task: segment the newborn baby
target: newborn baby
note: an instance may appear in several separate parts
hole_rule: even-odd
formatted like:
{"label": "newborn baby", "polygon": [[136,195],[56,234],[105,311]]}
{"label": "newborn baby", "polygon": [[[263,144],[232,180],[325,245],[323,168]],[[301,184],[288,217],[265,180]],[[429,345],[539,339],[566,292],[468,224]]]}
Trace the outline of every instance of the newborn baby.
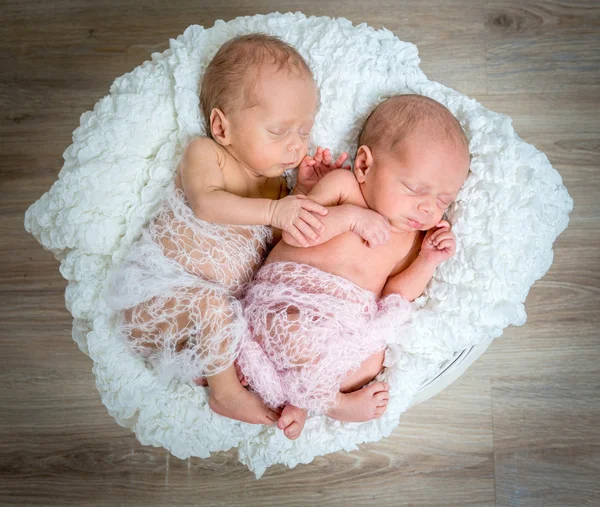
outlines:
{"label": "newborn baby", "polygon": [[[283,229],[298,244],[308,245],[308,239],[317,240],[323,225],[318,218],[328,211],[302,194],[289,196],[283,171],[299,166],[298,191],[308,192],[322,173],[343,166],[347,153],[333,163],[328,151],[319,149],[314,158],[305,158],[317,108],[318,94],[310,68],[295,49],[277,38],[258,33],[232,39],[221,47],[207,68],[203,80],[200,98],[210,137],[193,139],[185,149],[172,187],[167,190],[167,197],[126,258],[111,274],[106,295],[107,303],[120,312],[117,331],[135,352],[152,364],[158,375],[169,380],[174,377],[187,382],[205,376],[210,388],[210,407],[220,414],[251,423],[273,424],[279,414],[268,408],[252,393],[242,387],[233,364],[246,328],[238,299]],[[375,243],[379,230],[391,228],[383,218],[370,211],[372,224],[363,232],[365,237]]]}
{"label": "newborn baby", "polygon": [[[455,253],[455,238],[443,216],[464,182],[470,166],[468,141],[459,123],[445,107],[431,99],[416,95],[404,95],[385,100],[370,115],[359,138],[353,173],[339,169],[324,176],[307,195],[311,200],[328,207],[329,213],[321,219],[326,227],[319,240],[307,249],[285,232],[258,272],[243,301],[251,338],[243,341],[238,362],[251,387],[272,407],[286,404],[277,425],[290,438],[297,438],[303,428],[307,409],[319,411],[342,421],[365,421],[380,416],[385,410],[389,396],[387,384],[377,382],[356,391],[382,369],[384,343],[391,339],[408,316],[408,304],[422,293],[438,265]],[[388,219],[393,228],[389,242],[374,249],[367,247],[361,237],[353,233],[364,209],[374,210]]]}

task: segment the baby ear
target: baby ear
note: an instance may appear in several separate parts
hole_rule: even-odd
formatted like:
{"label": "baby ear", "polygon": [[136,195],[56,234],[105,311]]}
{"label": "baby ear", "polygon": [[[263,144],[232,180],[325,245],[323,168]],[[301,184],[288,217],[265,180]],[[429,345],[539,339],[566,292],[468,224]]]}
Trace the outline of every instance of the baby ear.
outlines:
{"label": "baby ear", "polygon": [[209,124],[210,131],[214,140],[221,145],[225,146],[230,144],[229,136],[230,130],[228,121],[224,113],[219,108],[213,108],[210,115]]}
{"label": "baby ear", "polygon": [[371,151],[367,145],[361,145],[358,149],[354,164],[354,169],[355,175],[359,183],[363,183],[366,179],[366,177],[373,163],[373,156]]}

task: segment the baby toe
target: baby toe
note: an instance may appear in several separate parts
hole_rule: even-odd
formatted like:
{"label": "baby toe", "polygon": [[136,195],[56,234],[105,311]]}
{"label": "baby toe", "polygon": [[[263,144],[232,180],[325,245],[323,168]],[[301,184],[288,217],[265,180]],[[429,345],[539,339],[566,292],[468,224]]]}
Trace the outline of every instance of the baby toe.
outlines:
{"label": "baby toe", "polygon": [[298,423],[294,423],[284,430],[284,434],[288,439],[293,440],[297,439],[299,437],[300,433],[300,429]]}
{"label": "baby toe", "polygon": [[373,394],[383,392],[387,392],[389,389],[389,385],[383,382],[376,382],[374,383],[368,387],[372,392]]}
{"label": "baby toe", "polygon": [[292,419],[289,415],[284,415],[279,418],[277,424],[278,428],[283,430],[287,428],[293,421],[293,417]]}
{"label": "baby toe", "polygon": [[387,408],[387,405],[384,406],[376,408],[375,413],[375,417],[378,418],[382,416],[385,412]]}
{"label": "baby toe", "polygon": [[382,391],[375,394],[374,397],[378,405],[384,404],[385,403],[386,405],[389,399],[389,393],[386,391]]}

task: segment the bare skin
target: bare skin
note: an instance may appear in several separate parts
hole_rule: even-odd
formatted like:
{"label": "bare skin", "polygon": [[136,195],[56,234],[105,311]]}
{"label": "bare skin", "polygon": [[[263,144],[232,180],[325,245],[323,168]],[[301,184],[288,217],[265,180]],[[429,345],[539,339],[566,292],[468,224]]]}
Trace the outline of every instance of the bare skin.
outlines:
{"label": "bare skin", "polygon": [[229,368],[221,374],[209,377],[210,392],[209,399],[209,405],[212,410],[220,415],[253,424],[260,424],[271,425],[277,422],[279,418],[279,412],[266,407],[260,399],[255,395],[242,386],[238,379],[234,368]]}

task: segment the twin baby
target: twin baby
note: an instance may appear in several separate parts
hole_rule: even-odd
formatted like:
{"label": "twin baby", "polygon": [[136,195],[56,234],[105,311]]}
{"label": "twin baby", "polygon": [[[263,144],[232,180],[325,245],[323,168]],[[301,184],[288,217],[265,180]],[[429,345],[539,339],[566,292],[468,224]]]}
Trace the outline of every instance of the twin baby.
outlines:
{"label": "twin baby", "polygon": [[[318,107],[318,93],[310,68],[295,49],[274,37],[258,34],[235,38],[221,47],[207,68],[201,90],[201,105],[211,137],[193,139],[184,151],[172,189],[142,236],[112,275],[107,299],[120,312],[119,331],[135,352],[151,362],[159,375],[208,384],[212,411],[250,423],[276,424],[290,440],[299,437],[310,409],[343,421],[365,421],[382,416],[389,400],[388,385],[372,381],[382,368],[386,344],[410,318],[410,302],[422,293],[438,265],[455,253],[455,238],[443,216],[465,180],[470,166],[469,144],[457,120],[443,105],[420,95],[400,95],[384,101],[369,116],[360,135],[352,173],[344,165],[346,153],[334,162],[329,151],[318,148],[315,156],[307,156],[309,137]],[[298,167],[295,190],[289,195],[283,172]]]}

